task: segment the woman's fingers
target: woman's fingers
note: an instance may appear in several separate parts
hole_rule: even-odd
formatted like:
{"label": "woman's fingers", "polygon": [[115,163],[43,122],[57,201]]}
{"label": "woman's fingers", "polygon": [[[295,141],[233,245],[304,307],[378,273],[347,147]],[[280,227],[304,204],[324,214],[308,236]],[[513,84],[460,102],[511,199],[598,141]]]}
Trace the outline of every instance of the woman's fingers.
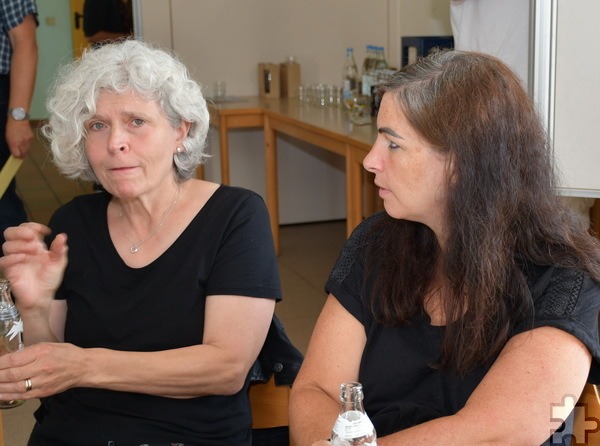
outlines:
{"label": "woman's fingers", "polygon": [[0,400],[37,398],[54,394],[61,392],[76,385],[81,370],[78,365],[81,361],[80,349],[70,344],[54,343],[40,343],[20,351],[7,354],[0,358]]}
{"label": "woman's fingers", "polygon": [[68,247],[67,246],[67,235],[63,233],[57,235],[51,243],[50,248],[50,252],[55,256],[62,257],[66,255]]}
{"label": "woman's fingers", "polygon": [[4,232],[5,242],[2,247],[5,255],[23,252],[30,254],[35,254],[41,250],[45,250],[44,237],[50,234],[51,230],[46,226],[38,223],[28,222],[15,227],[7,228]]}

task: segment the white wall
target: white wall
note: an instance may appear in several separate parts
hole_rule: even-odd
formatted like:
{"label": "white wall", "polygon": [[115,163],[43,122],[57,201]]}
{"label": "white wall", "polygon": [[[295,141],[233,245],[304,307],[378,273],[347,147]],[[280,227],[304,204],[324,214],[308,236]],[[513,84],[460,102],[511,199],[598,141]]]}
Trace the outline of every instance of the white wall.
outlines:
{"label": "white wall", "polygon": [[437,35],[451,35],[448,0],[391,0],[375,2],[371,0],[283,0],[221,0],[217,2],[206,0],[180,0],[169,2],[162,0],[140,0],[142,16],[142,35],[147,39],[176,50],[189,63],[192,70],[204,84],[209,85],[216,80],[227,80],[231,95],[257,94],[256,65],[259,61],[283,61],[287,55],[295,55],[302,65],[303,80],[308,83],[313,82],[338,83],[346,46],[353,46],[358,64],[363,60],[367,43],[386,47],[388,62],[397,67],[400,61],[400,36]]}
{"label": "white wall", "polygon": [[[357,64],[361,65],[367,44],[385,46],[388,60],[394,66],[399,66],[401,35],[451,35],[448,0],[295,0],[171,0],[139,0],[142,19],[141,34],[147,39],[174,50],[188,66],[197,80],[206,87],[206,94],[211,95],[211,85],[217,80],[226,80],[228,96],[258,95],[257,66],[259,62],[282,62],[289,54],[297,57],[302,69],[302,82],[340,84],[342,67],[346,46],[354,47]],[[343,158],[288,138],[278,138],[278,149],[281,224],[345,218],[345,176]],[[231,184],[247,187],[264,195],[263,131],[241,130],[232,132],[230,138]],[[209,148],[215,156],[204,169],[208,179],[219,182],[218,135],[211,130]]]}
{"label": "white wall", "polygon": [[559,0],[557,12],[555,92],[554,115],[554,137],[556,161],[563,175],[562,185],[570,195],[600,198],[600,176],[598,172],[600,165],[600,144],[597,132],[600,120],[600,60],[593,51],[588,51],[587,44],[596,40],[600,18],[600,2],[596,0],[581,0],[575,1]]}
{"label": "white wall", "polygon": [[73,60],[73,47],[71,33],[71,17],[68,0],[54,0],[49,2],[37,1],[39,24],[36,35],[38,47],[38,65],[35,89],[30,112],[32,119],[46,119],[48,115],[45,104],[48,90],[54,80],[55,74],[59,66],[69,63]]}

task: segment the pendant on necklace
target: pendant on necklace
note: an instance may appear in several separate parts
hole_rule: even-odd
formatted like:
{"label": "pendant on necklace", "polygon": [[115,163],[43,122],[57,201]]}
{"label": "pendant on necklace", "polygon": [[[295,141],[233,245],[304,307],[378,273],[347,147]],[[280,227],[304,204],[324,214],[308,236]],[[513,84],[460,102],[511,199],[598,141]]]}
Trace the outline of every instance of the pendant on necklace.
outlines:
{"label": "pendant on necklace", "polygon": [[136,244],[133,244],[132,246],[131,244],[130,251],[133,255],[134,254],[138,252],[138,246]]}

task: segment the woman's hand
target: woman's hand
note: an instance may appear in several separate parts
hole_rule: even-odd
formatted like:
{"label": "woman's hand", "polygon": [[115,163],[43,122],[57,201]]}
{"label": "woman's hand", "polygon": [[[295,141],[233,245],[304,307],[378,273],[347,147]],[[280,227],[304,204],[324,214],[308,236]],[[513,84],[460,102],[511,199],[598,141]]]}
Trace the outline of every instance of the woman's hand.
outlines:
{"label": "woman's hand", "polygon": [[4,233],[6,241],[3,245],[4,257],[0,258],[0,269],[10,282],[12,291],[18,301],[18,306],[21,312],[38,307],[47,308],[61,282],[67,262],[67,238],[65,234],[58,234],[48,249],[43,238],[52,232],[48,227],[37,223],[24,223],[17,227],[8,228]]}
{"label": "woman's hand", "polygon": [[[71,344],[61,343],[40,343],[16,352],[10,353],[0,356],[0,400],[23,399],[39,398],[59,393],[79,385],[86,372],[88,362],[86,351]],[[31,380],[31,390],[26,391],[25,379]]]}

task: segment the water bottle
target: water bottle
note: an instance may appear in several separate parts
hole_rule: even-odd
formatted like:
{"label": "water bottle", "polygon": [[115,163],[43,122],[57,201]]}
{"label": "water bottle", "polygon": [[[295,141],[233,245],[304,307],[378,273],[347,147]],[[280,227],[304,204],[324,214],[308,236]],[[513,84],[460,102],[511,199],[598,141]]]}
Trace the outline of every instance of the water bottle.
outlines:
{"label": "water bottle", "polygon": [[346,108],[351,109],[354,107],[354,102],[357,97],[358,77],[358,71],[353,52],[353,48],[347,48],[346,52],[346,56],[343,68],[343,101]]}
{"label": "water bottle", "polygon": [[[0,279],[0,355],[11,352],[17,351],[23,348],[22,338],[23,328],[23,324],[19,313],[12,299],[10,289],[10,282],[4,279]],[[24,403],[24,400],[2,400],[0,403],[0,409],[7,409],[16,407]]]}
{"label": "water bottle", "polygon": [[384,47],[376,47],[376,54],[374,66],[374,71],[382,71],[388,69],[388,65],[386,60],[385,55]]}
{"label": "water bottle", "polygon": [[333,446],[377,446],[375,428],[365,411],[363,405],[363,395],[362,386],[359,382],[341,383],[340,390],[341,410],[335,423],[331,438],[331,442]]}
{"label": "water bottle", "polygon": [[375,83],[376,75],[375,77],[374,67],[376,60],[375,55],[375,51],[376,47],[372,45],[367,45],[367,51],[366,56],[363,63],[362,70],[362,74],[361,95],[366,96],[371,96],[371,86]]}
{"label": "water bottle", "polygon": [[373,69],[374,64],[375,60],[375,48],[377,48],[373,45],[367,45],[366,50],[366,54],[362,67],[362,72],[363,74],[370,73]]}

